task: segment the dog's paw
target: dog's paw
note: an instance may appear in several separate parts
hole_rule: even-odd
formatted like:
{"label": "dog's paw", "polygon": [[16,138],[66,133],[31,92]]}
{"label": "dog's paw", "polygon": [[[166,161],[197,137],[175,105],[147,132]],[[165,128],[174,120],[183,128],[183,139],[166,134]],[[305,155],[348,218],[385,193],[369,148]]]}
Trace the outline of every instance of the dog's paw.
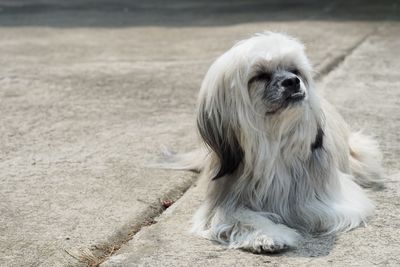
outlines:
{"label": "dog's paw", "polygon": [[300,236],[296,231],[287,227],[283,225],[273,225],[273,232],[265,230],[257,231],[240,236],[235,242],[230,244],[230,248],[238,248],[249,251],[255,253],[278,253],[288,249],[296,246]]}
{"label": "dog's paw", "polygon": [[287,244],[282,240],[272,238],[266,235],[258,235],[254,240],[251,245],[247,249],[252,252],[255,253],[278,253],[285,250],[289,248],[289,244]]}

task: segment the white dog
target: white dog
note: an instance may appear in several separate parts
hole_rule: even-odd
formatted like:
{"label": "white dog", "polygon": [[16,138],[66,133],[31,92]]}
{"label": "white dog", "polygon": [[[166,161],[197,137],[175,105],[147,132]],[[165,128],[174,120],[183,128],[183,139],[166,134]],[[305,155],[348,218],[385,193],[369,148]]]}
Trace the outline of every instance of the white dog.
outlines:
{"label": "white dog", "polygon": [[[205,76],[200,92],[197,117],[198,129],[207,149],[175,157],[187,168],[200,168],[209,182],[208,194],[205,201],[195,216],[193,229],[196,233],[234,248],[239,248],[255,252],[276,252],[295,245],[300,233],[332,233],[349,230],[360,225],[372,214],[374,206],[357,183],[366,187],[381,187],[381,156],[375,141],[359,133],[351,133],[340,115],[316,92],[311,74],[312,70],[301,43],[294,39],[282,34],[267,32],[239,42],[215,61]],[[190,165],[192,159],[198,160]]]}

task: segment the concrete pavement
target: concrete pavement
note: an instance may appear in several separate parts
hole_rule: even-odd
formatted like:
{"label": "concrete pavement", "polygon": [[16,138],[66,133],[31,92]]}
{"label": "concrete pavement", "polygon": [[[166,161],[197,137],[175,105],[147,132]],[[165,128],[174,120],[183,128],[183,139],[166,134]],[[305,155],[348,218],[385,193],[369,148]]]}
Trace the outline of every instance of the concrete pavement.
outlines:
{"label": "concrete pavement", "polygon": [[[347,2],[337,3],[311,1],[293,2],[262,1],[206,2],[174,1],[163,7],[160,2],[104,1],[42,1],[0,1],[0,127],[2,134],[0,141],[0,266],[72,266],[96,264],[106,259],[105,266],[166,265],[170,266],[212,264],[226,265],[230,263],[245,264],[286,263],[313,264],[314,257],[318,256],[316,263],[386,263],[370,258],[387,260],[387,265],[398,262],[395,251],[399,249],[398,236],[390,233],[396,231],[399,205],[398,187],[399,121],[396,115],[399,111],[398,54],[391,52],[398,50],[399,20],[396,2],[368,3]],[[298,251],[277,257],[259,256],[236,251],[226,251],[221,247],[187,234],[190,217],[202,198],[201,188],[193,187],[186,192],[196,177],[188,173],[148,169],[145,165],[157,157],[163,144],[182,151],[192,148],[197,139],[194,127],[194,112],[197,92],[202,78],[213,59],[237,41],[264,29],[284,31],[296,36],[306,43],[309,56],[317,69],[321,89],[355,127],[363,127],[380,136],[385,154],[385,166],[390,178],[388,190],[372,194],[381,207],[371,228],[360,229],[340,237],[336,245],[332,239],[312,240]],[[177,201],[164,212],[163,201]],[[345,249],[347,243],[356,244],[351,252]]]}

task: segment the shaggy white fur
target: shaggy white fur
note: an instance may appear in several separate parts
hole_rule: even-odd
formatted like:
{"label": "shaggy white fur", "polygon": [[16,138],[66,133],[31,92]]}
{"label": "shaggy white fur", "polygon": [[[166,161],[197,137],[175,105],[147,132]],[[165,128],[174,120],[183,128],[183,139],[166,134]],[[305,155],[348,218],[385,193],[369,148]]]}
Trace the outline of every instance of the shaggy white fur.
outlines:
{"label": "shaggy white fur", "polygon": [[373,212],[374,207],[359,185],[380,187],[381,183],[381,158],[376,142],[360,133],[351,133],[343,119],[328,102],[320,97],[314,87],[311,66],[304,52],[304,46],[295,39],[283,34],[267,32],[239,42],[215,61],[205,76],[199,96],[198,113],[198,128],[206,148],[172,158],[174,168],[201,169],[203,178],[209,180],[208,194],[203,204],[194,217],[193,231],[205,237],[227,245],[231,248],[239,248],[257,252],[276,252],[295,245],[301,233],[330,233],[349,230],[362,224]]}

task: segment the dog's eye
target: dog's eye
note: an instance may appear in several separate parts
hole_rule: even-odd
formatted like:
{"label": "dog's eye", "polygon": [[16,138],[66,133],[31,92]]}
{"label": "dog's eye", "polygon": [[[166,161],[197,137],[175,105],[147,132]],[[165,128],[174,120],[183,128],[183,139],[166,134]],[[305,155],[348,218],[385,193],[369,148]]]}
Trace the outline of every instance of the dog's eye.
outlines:
{"label": "dog's eye", "polygon": [[271,79],[271,74],[266,72],[261,72],[263,73],[260,73],[253,77],[249,80],[248,84],[250,84],[256,81],[260,81],[269,82]]}
{"label": "dog's eye", "polygon": [[264,72],[256,76],[257,80],[270,80],[271,78],[271,74],[269,73]]}
{"label": "dog's eye", "polygon": [[298,76],[299,74],[300,76],[300,71],[296,68],[292,68],[294,69],[291,69],[288,71]]}

